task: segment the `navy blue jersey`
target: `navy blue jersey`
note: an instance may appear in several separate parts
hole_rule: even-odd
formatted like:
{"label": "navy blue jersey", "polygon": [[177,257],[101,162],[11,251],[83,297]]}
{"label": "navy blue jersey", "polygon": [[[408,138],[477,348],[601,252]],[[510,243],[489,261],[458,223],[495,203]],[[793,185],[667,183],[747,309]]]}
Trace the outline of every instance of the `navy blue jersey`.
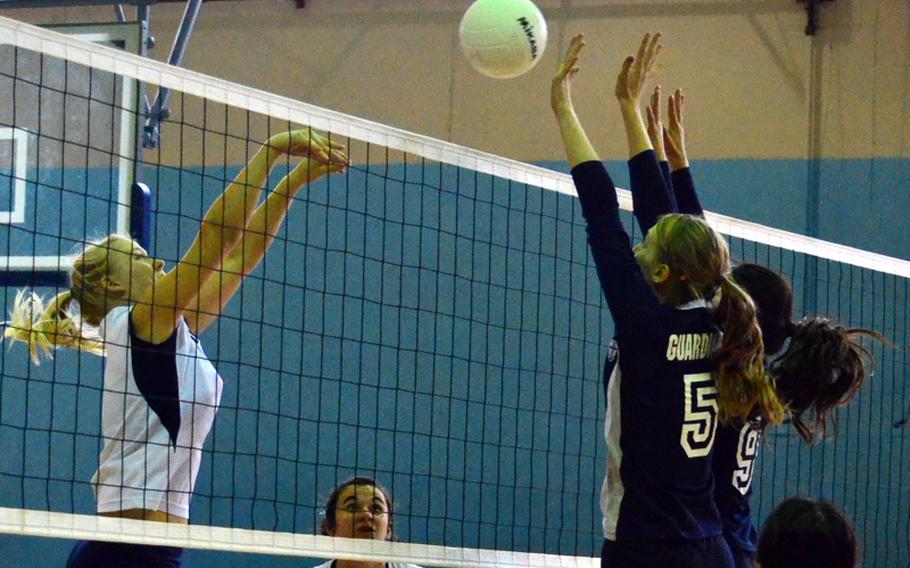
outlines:
{"label": "navy blue jersey", "polygon": [[704,213],[696,192],[690,169],[684,168],[673,172],[670,176],[671,181],[670,186],[679,213],[689,214],[704,217]]}
{"label": "navy blue jersey", "polygon": [[636,263],[628,236],[620,220],[614,184],[600,162],[590,160],[571,170],[587,225],[589,242],[599,278],[615,324],[615,346],[603,373],[607,386],[607,415],[605,431],[608,449],[607,473],[601,497],[606,540],[665,539],[700,539],[722,535],[719,514],[714,504],[711,458],[717,422],[717,397],[710,358],[719,336],[703,299],[676,308],[660,304]]}
{"label": "navy blue jersey", "polygon": [[678,211],[678,207],[672,187],[672,181],[671,174],[668,162],[664,161],[659,162],[661,175],[671,203],[672,211]]}
{"label": "navy blue jersey", "polygon": [[182,564],[183,549],[174,547],[143,545],[127,543],[96,541],[79,541],[72,550],[66,564],[66,568],[96,568],[100,566],[106,566],[142,568],[180,568]]}
{"label": "navy blue jersey", "polygon": [[633,212],[638,222],[643,235],[647,233],[661,215],[676,212],[704,217],[704,213],[696,192],[689,167],[670,173],[666,162],[658,162],[654,150],[645,150],[629,160],[630,187],[633,201]]}
{"label": "navy blue jersey", "polygon": [[677,205],[670,185],[671,175],[666,167],[659,165],[654,150],[647,150],[635,156],[628,162],[633,205],[633,212],[644,237],[660,216],[677,211]]}
{"label": "navy blue jersey", "polygon": [[[756,422],[743,423],[739,422],[719,426],[717,431],[713,459],[713,469],[715,480],[715,492],[714,497],[722,519],[724,536],[732,550],[756,551],[757,532],[751,517],[750,497],[755,458],[760,444],[761,426]],[[636,217],[645,235],[660,215],[675,211],[666,207],[668,200],[661,199],[660,195],[665,192],[672,195],[678,212],[700,216],[704,214],[696,192],[690,170],[686,168],[672,172],[668,178],[662,163],[659,169],[654,151],[648,150],[633,157],[629,162],[631,189]],[[664,184],[670,179],[669,188]]]}
{"label": "navy blue jersey", "polygon": [[713,468],[715,479],[715,487],[714,498],[722,517],[724,536],[731,549],[752,552],[757,551],[757,531],[752,520],[750,502],[752,491],[751,487],[757,454],[761,441],[762,426],[758,421],[722,423],[718,428],[713,459]]}
{"label": "navy blue jersey", "polygon": [[736,562],[725,540],[721,536],[695,540],[674,539],[652,540],[604,541],[601,553],[601,568],[635,568],[659,566],[661,568],[741,568]]}

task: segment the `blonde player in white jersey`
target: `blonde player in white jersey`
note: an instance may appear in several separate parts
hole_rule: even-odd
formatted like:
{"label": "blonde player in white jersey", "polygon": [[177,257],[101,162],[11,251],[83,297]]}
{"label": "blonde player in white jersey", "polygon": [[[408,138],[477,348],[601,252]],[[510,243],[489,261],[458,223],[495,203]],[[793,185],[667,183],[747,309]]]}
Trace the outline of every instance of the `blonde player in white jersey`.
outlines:
{"label": "blonde player in white jersey", "polygon": [[[130,237],[114,234],[88,245],[74,260],[69,276],[70,288],[50,300],[47,306],[34,292],[19,291],[4,337],[27,343],[35,364],[59,347],[70,347],[106,357],[102,411],[103,450],[93,482],[99,515],[179,523],[188,523],[189,506],[204,444],[221,400],[222,381],[196,338],[216,319],[248,273],[256,267],[283,222],[297,192],[304,185],[327,174],[344,170],[348,163],[343,147],[306,128],[272,136],[207,211],[194,241],[173,270],[165,271],[164,262],[153,258]],[[67,567],[80,568],[100,566],[180,567],[182,550],[177,548],[81,541],[71,553]],[[305,158],[259,203],[259,199],[273,165],[285,153]]]}
{"label": "blonde player in white jersey", "polygon": [[[393,540],[393,503],[389,491],[375,480],[368,477],[354,477],[337,486],[329,497],[324,507],[325,514],[320,529],[323,535],[336,537],[377,540]],[[337,559],[325,562],[315,568],[419,568],[417,565],[407,564],[346,560]]]}

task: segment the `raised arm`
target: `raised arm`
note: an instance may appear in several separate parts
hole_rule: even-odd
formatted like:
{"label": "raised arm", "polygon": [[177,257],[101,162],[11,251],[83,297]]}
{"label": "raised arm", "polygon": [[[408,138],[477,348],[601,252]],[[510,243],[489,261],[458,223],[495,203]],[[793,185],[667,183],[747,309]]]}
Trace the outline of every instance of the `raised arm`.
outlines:
{"label": "raised arm", "polygon": [[656,85],[652,92],[649,103],[646,108],[647,128],[648,135],[654,149],[659,164],[661,176],[671,202],[673,212],[677,211],[675,197],[673,192],[670,169],[664,143],[664,128],[661,119],[660,105],[661,97],[661,85]]}
{"label": "raised arm", "polygon": [[663,137],[670,168],[670,186],[673,192],[679,212],[700,216],[705,216],[695,189],[686,153],[685,140],[683,125],[683,111],[685,103],[685,96],[681,89],[677,89],[668,99],[668,127],[663,129]]}
{"label": "raised arm", "polygon": [[244,277],[254,270],[262,259],[284,221],[297,194],[302,187],[330,173],[342,172],[348,164],[346,156],[340,149],[333,149],[331,163],[323,163],[310,159],[304,159],[285,177],[256,209],[238,245],[234,247],[225,259],[220,271],[206,282],[199,294],[197,305],[186,312],[189,328],[196,334],[202,333],[220,314],[239,288]]}
{"label": "raised arm", "polygon": [[557,121],[570,168],[589,161],[599,161],[599,157],[595,151],[581,125],[574,108],[571,97],[571,84],[572,80],[579,70],[578,63],[579,55],[585,44],[583,33],[572,37],[570,45],[551,83],[551,106]]}
{"label": "raised arm", "polygon": [[675,211],[669,188],[668,188],[663,177],[641,112],[640,99],[657,57],[661,51],[660,34],[646,34],[640,43],[637,56],[626,59],[616,81],[615,94],[619,104],[628,143],[630,180],[633,200],[633,210],[643,234],[647,233],[661,215]]}
{"label": "raised arm", "polygon": [[647,82],[650,78],[652,69],[657,57],[662,49],[660,42],[661,34],[657,33],[653,35],[646,33],[641,42],[636,56],[630,56],[625,59],[620,73],[617,77],[615,88],[615,95],[618,101],[625,129],[630,158],[646,150],[653,150],[641,112],[640,103],[640,97]]}
{"label": "raised arm", "polygon": [[667,157],[663,140],[664,131],[661,119],[660,107],[661,85],[656,85],[653,90],[646,108],[647,128],[647,133],[658,160],[662,164],[667,161]]}
{"label": "raised arm", "polygon": [[689,167],[686,151],[683,123],[683,113],[685,102],[685,96],[679,87],[668,99],[668,128],[663,128],[662,136],[671,173]]}
{"label": "raised arm", "polygon": [[[631,243],[619,217],[619,207],[614,184],[590,143],[575,113],[571,100],[570,81],[578,71],[578,56],[585,43],[582,35],[577,35],[573,39],[551,85],[551,104],[556,117],[583,213],[587,224],[588,241],[602,288],[618,329],[633,325],[648,305],[657,306],[657,300],[644,278],[632,252]],[[626,70],[634,58],[630,58],[623,66]]]}
{"label": "raised arm", "polygon": [[275,135],[259,149],[247,165],[211,206],[201,222],[199,232],[190,247],[175,267],[157,280],[132,311],[132,322],[139,338],[156,344],[164,341],[170,336],[186,310],[193,305],[206,281],[221,268],[224,258],[239,241],[258,202],[264,184],[275,161],[283,153],[312,157],[317,160],[328,161],[333,147],[327,139],[307,128]]}

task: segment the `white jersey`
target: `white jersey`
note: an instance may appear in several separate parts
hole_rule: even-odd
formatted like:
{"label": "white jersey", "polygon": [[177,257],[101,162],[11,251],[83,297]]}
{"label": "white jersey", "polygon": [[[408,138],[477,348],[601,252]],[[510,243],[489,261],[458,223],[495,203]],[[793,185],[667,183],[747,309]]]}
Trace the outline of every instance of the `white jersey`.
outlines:
{"label": "white jersey", "polygon": [[[386,568],[419,568],[421,567],[412,564],[386,563]],[[336,560],[330,560],[320,565],[314,568],[333,568],[333,564]]]}
{"label": "white jersey", "polygon": [[222,380],[184,321],[180,322],[171,338],[157,347],[134,336],[131,330],[129,307],[119,307],[110,311],[100,326],[105,343],[106,357],[102,403],[102,431],[104,442],[98,470],[92,480],[99,513],[137,508],[160,511],[185,518],[189,518],[189,506],[201,460],[203,446],[213,423],[222,393]]}

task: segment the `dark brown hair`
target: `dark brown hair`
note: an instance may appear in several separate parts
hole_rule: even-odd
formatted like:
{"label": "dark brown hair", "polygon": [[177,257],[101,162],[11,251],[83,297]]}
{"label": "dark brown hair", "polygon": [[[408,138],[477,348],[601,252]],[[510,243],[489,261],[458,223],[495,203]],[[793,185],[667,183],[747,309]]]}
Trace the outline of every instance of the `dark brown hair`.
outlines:
{"label": "dark brown hair", "polygon": [[784,500],[771,512],[762,529],[758,543],[757,560],[763,568],[855,568],[857,557],[857,543],[854,529],[840,511],[830,502],[810,498],[796,497]]}
{"label": "dark brown hair", "polygon": [[742,263],[732,269],[733,279],[750,295],[756,307],[757,318],[762,334],[766,354],[771,355],[778,353],[792,333],[793,290],[790,284],[784,277],[767,267],[752,263]]}
{"label": "dark brown hair", "polygon": [[390,529],[393,525],[392,521],[393,515],[393,504],[389,490],[372,478],[363,476],[355,476],[345,481],[336,487],[328,498],[324,506],[324,516],[320,526],[320,531],[322,535],[329,535],[334,529],[336,525],[336,511],[340,494],[349,486],[357,486],[374,487],[378,492],[382,494],[389,509],[389,523]]}
{"label": "dark brown hair", "polygon": [[883,341],[882,335],[870,330],[855,328],[846,328],[825,318],[816,316],[805,318],[794,326],[790,347],[785,354],[772,363],[770,372],[775,379],[779,395],[788,407],[791,420],[795,428],[808,444],[812,444],[817,434],[823,438],[827,435],[830,423],[832,434],[837,432],[837,417],[834,408],[849,403],[859,391],[867,374],[867,369],[873,367],[875,359],[872,351],[859,341],[864,335]]}
{"label": "dark brown hair", "polygon": [[742,264],[733,270],[734,277],[755,300],[763,335],[777,348],[772,353],[780,350],[789,337],[791,343],[785,352],[771,363],[770,370],[779,398],[787,406],[790,419],[802,438],[809,444],[813,443],[817,435],[823,437],[828,433],[829,423],[836,433],[836,416],[833,409],[850,401],[860,389],[868,372],[875,360],[873,353],[861,341],[864,336],[884,342],[883,336],[871,330],[860,328],[846,328],[826,318],[817,316],[807,317],[798,323],[792,323],[793,292],[789,284],[781,275],[766,267],[755,264]]}

